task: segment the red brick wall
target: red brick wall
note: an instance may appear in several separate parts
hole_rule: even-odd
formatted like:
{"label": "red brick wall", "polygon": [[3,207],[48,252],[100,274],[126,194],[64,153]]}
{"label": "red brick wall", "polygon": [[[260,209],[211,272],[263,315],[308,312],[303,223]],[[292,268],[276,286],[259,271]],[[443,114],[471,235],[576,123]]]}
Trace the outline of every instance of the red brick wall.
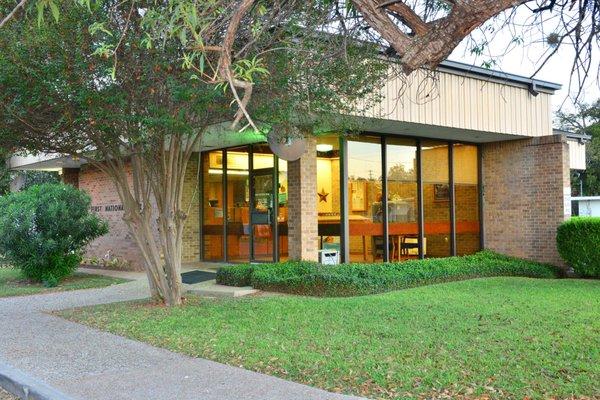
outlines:
{"label": "red brick wall", "polygon": [[316,138],[308,138],[306,153],[298,160],[288,163],[288,240],[289,258],[293,260],[311,260],[316,261],[318,257],[318,232],[317,199],[316,193],[317,181]]}
{"label": "red brick wall", "polygon": [[128,228],[122,219],[124,211],[116,210],[112,207],[121,205],[121,201],[113,184],[107,175],[96,169],[88,166],[82,168],[79,175],[79,179],[80,189],[86,191],[92,199],[92,210],[97,213],[100,217],[108,222],[109,226],[109,233],[97,239],[90,243],[86,251],[86,256],[99,258],[101,259],[110,253],[111,257],[116,257],[129,263],[133,269],[142,270],[143,266],[141,255],[134,240],[129,232]]}
{"label": "red brick wall", "polygon": [[183,199],[182,207],[187,214],[187,218],[185,223],[183,235],[183,263],[199,261],[200,255],[200,195],[198,163],[199,159],[198,154],[194,154],[187,167],[184,184]]}
{"label": "red brick wall", "polygon": [[564,265],[556,249],[555,239],[557,226],[570,215],[570,203],[569,152],[565,139],[559,135],[528,139],[491,143],[482,146],[483,165],[484,223],[484,241],[486,248],[510,255],[560,265]]}
{"label": "red brick wall", "polygon": [[[124,212],[118,209],[121,204],[119,197],[115,188],[109,177],[97,169],[88,166],[82,168],[79,174],[79,188],[87,192],[92,197],[92,210],[109,223],[109,233],[104,236],[93,241],[87,248],[86,257],[93,257],[102,258],[109,252],[114,257],[127,261],[133,269],[142,270],[143,266],[142,258],[135,242],[122,218]],[[186,174],[183,198],[183,208],[188,214],[183,236],[183,262],[191,262],[199,260],[199,206],[197,182],[197,166],[198,158],[194,157],[188,166]]]}

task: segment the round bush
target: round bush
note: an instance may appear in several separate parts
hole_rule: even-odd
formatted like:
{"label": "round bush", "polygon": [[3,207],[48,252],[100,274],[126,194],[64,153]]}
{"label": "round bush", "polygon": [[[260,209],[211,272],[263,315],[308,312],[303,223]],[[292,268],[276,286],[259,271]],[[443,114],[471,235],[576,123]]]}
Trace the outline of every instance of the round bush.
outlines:
{"label": "round bush", "polygon": [[600,278],[600,218],[596,217],[573,217],[560,225],[557,232],[557,245],[559,253],[564,260],[574,269],[577,274],[583,277],[589,277]]}
{"label": "round bush", "polygon": [[88,195],[69,185],[57,184],[45,184],[33,186],[21,192],[14,193],[0,198],[0,253],[15,267],[19,268],[28,279],[41,282],[48,286],[55,286],[60,280],[74,272],[81,261],[84,247],[92,240],[108,232],[107,224],[89,211],[90,207],[90,199]]}

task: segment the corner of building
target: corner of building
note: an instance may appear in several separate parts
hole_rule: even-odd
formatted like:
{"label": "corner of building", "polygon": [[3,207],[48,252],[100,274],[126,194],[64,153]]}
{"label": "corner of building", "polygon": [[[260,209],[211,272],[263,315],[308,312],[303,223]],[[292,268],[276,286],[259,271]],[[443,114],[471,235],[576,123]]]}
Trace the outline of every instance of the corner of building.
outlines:
{"label": "corner of building", "polygon": [[569,148],[565,137],[560,134],[525,139],[488,143],[482,145],[483,200],[484,242],[487,249],[514,256],[564,267],[565,265],[558,253],[556,243],[556,232],[559,225],[571,215],[570,188]]}

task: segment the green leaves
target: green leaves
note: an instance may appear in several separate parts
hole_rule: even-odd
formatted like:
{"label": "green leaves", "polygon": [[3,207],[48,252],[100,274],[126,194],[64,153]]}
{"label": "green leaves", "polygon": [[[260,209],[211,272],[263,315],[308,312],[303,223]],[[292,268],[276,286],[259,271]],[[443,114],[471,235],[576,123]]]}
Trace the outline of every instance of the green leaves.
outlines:
{"label": "green leaves", "polygon": [[49,9],[52,16],[55,22],[58,22],[60,17],[60,11],[58,6],[54,0],[38,0],[36,4],[37,15],[37,19],[38,27],[41,27],[44,21],[44,15],[48,9]]}
{"label": "green leaves", "polygon": [[94,22],[89,26],[88,30],[89,32],[92,36],[97,34],[98,32],[102,32],[112,37],[113,35],[106,27],[106,22]]}
{"label": "green leaves", "polygon": [[342,296],[355,296],[383,292],[448,281],[461,280],[479,277],[502,276],[520,276],[544,278],[555,278],[555,271],[551,266],[496,254],[487,250],[470,256],[417,260],[393,263],[376,263],[364,264],[354,263],[331,266],[323,265],[313,262],[299,261],[259,265],[242,264],[220,268],[217,275],[217,283],[234,286],[252,286],[262,290],[315,296],[335,297]]}
{"label": "green leaves", "polygon": [[99,56],[103,58],[108,58],[113,54],[115,46],[111,44],[107,43],[102,43],[93,51],[92,55],[97,56]]}
{"label": "green leaves", "polygon": [[89,212],[90,202],[89,196],[69,185],[59,184],[44,184],[34,186],[24,191],[11,194],[0,199],[0,251],[16,267],[20,268],[28,278],[54,286],[63,278],[71,274],[79,264],[84,247],[92,240],[108,232],[108,224]]}
{"label": "green leaves", "polygon": [[600,278],[600,218],[596,217],[574,217],[560,224],[557,231],[557,248],[562,258],[574,269],[576,273],[584,277]]}
{"label": "green leaves", "polygon": [[256,56],[251,59],[245,59],[239,60],[234,64],[233,68],[235,76],[238,79],[253,83],[255,81],[255,77],[260,76],[264,76],[269,75],[269,72],[261,58]]}

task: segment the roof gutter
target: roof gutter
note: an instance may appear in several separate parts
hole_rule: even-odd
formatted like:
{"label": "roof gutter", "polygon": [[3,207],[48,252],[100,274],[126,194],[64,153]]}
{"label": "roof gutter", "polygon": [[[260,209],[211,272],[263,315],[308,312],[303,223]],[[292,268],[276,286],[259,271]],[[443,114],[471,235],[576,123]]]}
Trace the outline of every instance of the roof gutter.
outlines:
{"label": "roof gutter", "polygon": [[487,78],[502,83],[514,83],[526,86],[531,94],[535,96],[541,92],[554,92],[562,88],[561,84],[546,81],[513,74],[495,70],[489,69],[455,61],[446,60],[440,63],[438,69],[463,75],[483,78]]}
{"label": "roof gutter", "polygon": [[592,136],[588,134],[568,131],[562,129],[554,128],[553,131],[554,134],[559,134],[563,135],[569,140],[576,141],[581,144],[584,144],[590,142],[592,138]]}

